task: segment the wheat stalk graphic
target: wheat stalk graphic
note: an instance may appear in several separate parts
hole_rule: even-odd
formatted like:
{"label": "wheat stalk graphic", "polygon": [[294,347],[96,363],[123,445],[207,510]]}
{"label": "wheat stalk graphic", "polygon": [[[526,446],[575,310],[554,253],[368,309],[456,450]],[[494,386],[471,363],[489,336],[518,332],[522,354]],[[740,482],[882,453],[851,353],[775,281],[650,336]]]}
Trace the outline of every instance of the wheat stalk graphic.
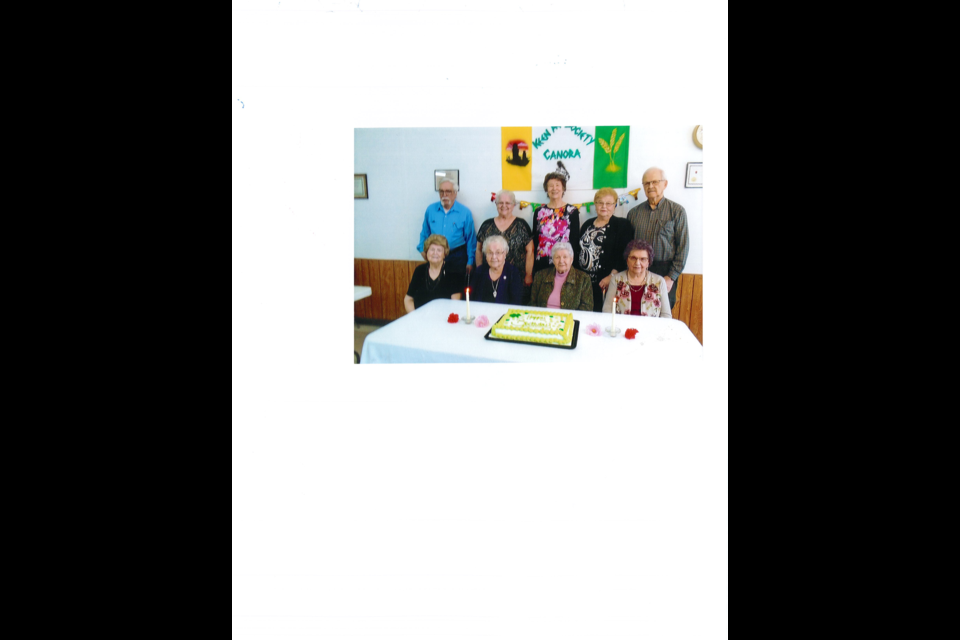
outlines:
{"label": "wheat stalk graphic", "polygon": [[609,143],[601,138],[597,140],[603,149],[610,157],[610,161],[605,171],[614,172],[621,170],[619,166],[615,165],[614,161],[615,155],[619,149],[625,137],[625,132],[620,136],[619,140],[616,140],[617,127],[612,130],[611,137]]}

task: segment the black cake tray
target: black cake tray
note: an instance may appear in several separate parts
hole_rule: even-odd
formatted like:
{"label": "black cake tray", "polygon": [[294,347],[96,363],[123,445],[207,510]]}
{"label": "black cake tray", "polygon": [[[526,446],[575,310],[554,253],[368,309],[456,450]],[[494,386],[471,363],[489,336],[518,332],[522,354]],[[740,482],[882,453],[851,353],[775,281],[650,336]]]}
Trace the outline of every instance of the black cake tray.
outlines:
{"label": "black cake tray", "polygon": [[550,344],[530,342],[524,342],[493,337],[491,334],[493,326],[508,314],[504,313],[496,322],[492,323],[491,327],[484,337],[488,340],[513,344],[563,349],[570,350],[577,348],[580,322],[581,321],[574,319],[574,331],[572,341],[570,346],[555,344]]}

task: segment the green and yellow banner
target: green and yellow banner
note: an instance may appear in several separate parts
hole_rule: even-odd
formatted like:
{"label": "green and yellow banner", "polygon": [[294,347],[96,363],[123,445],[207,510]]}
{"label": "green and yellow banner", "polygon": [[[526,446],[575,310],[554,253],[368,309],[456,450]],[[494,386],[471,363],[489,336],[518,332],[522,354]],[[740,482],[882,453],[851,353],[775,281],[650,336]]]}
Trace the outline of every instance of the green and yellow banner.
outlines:
{"label": "green and yellow banner", "polygon": [[599,148],[595,148],[594,155],[593,188],[598,189],[603,187],[620,188],[627,188],[627,170],[630,138],[628,126],[611,127],[607,126],[597,126],[595,130],[596,144]]}

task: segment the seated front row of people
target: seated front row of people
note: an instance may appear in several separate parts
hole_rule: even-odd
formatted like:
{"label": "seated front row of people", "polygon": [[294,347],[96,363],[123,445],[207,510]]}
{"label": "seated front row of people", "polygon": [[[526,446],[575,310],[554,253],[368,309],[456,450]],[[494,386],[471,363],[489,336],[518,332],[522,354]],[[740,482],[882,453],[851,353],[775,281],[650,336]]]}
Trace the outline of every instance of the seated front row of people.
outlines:
{"label": "seated front row of people", "polygon": [[[653,246],[643,240],[631,240],[624,251],[627,269],[611,277],[603,305],[603,312],[610,313],[616,296],[618,314],[672,318],[666,284],[662,277],[649,271],[649,266],[654,258]],[[594,311],[593,288],[589,274],[572,267],[574,255],[571,243],[559,242],[552,247],[553,266],[540,271],[534,276],[529,306],[556,309]],[[501,235],[486,237],[482,248],[486,264],[474,270],[471,280],[471,299],[476,301],[520,305],[523,293],[523,278],[518,269],[505,261],[508,245]],[[449,252],[446,237],[435,233],[425,240],[424,247],[428,262],[416,268],[403,303],[408,313],[433,300],[441,298],[460,300],[460,276],[448,276],[443,263]]]}

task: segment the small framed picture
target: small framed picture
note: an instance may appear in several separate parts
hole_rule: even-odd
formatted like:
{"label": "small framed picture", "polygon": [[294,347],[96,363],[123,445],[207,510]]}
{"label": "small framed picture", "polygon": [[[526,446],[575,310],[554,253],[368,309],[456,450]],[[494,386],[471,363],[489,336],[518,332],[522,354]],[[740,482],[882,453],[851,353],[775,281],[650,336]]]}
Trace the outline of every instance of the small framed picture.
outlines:
{"label": "small framed picture", "polygon": [[459,187],[460,184],[459,179],[459,170],[435,170],[435,190],[439,192],[439,188],[441,181],[450,180]]}
{"label": "small framed picture", "polygon": [[687,163],[686,180],[685,187],[690,188],[702,188],[703,184],[703,175],[702,162],[693,162]]}
{"label": "small framed picture", "polygon": [[355,199],[368,199],[367,176],[366,174],[355,174],[354,195]]}

